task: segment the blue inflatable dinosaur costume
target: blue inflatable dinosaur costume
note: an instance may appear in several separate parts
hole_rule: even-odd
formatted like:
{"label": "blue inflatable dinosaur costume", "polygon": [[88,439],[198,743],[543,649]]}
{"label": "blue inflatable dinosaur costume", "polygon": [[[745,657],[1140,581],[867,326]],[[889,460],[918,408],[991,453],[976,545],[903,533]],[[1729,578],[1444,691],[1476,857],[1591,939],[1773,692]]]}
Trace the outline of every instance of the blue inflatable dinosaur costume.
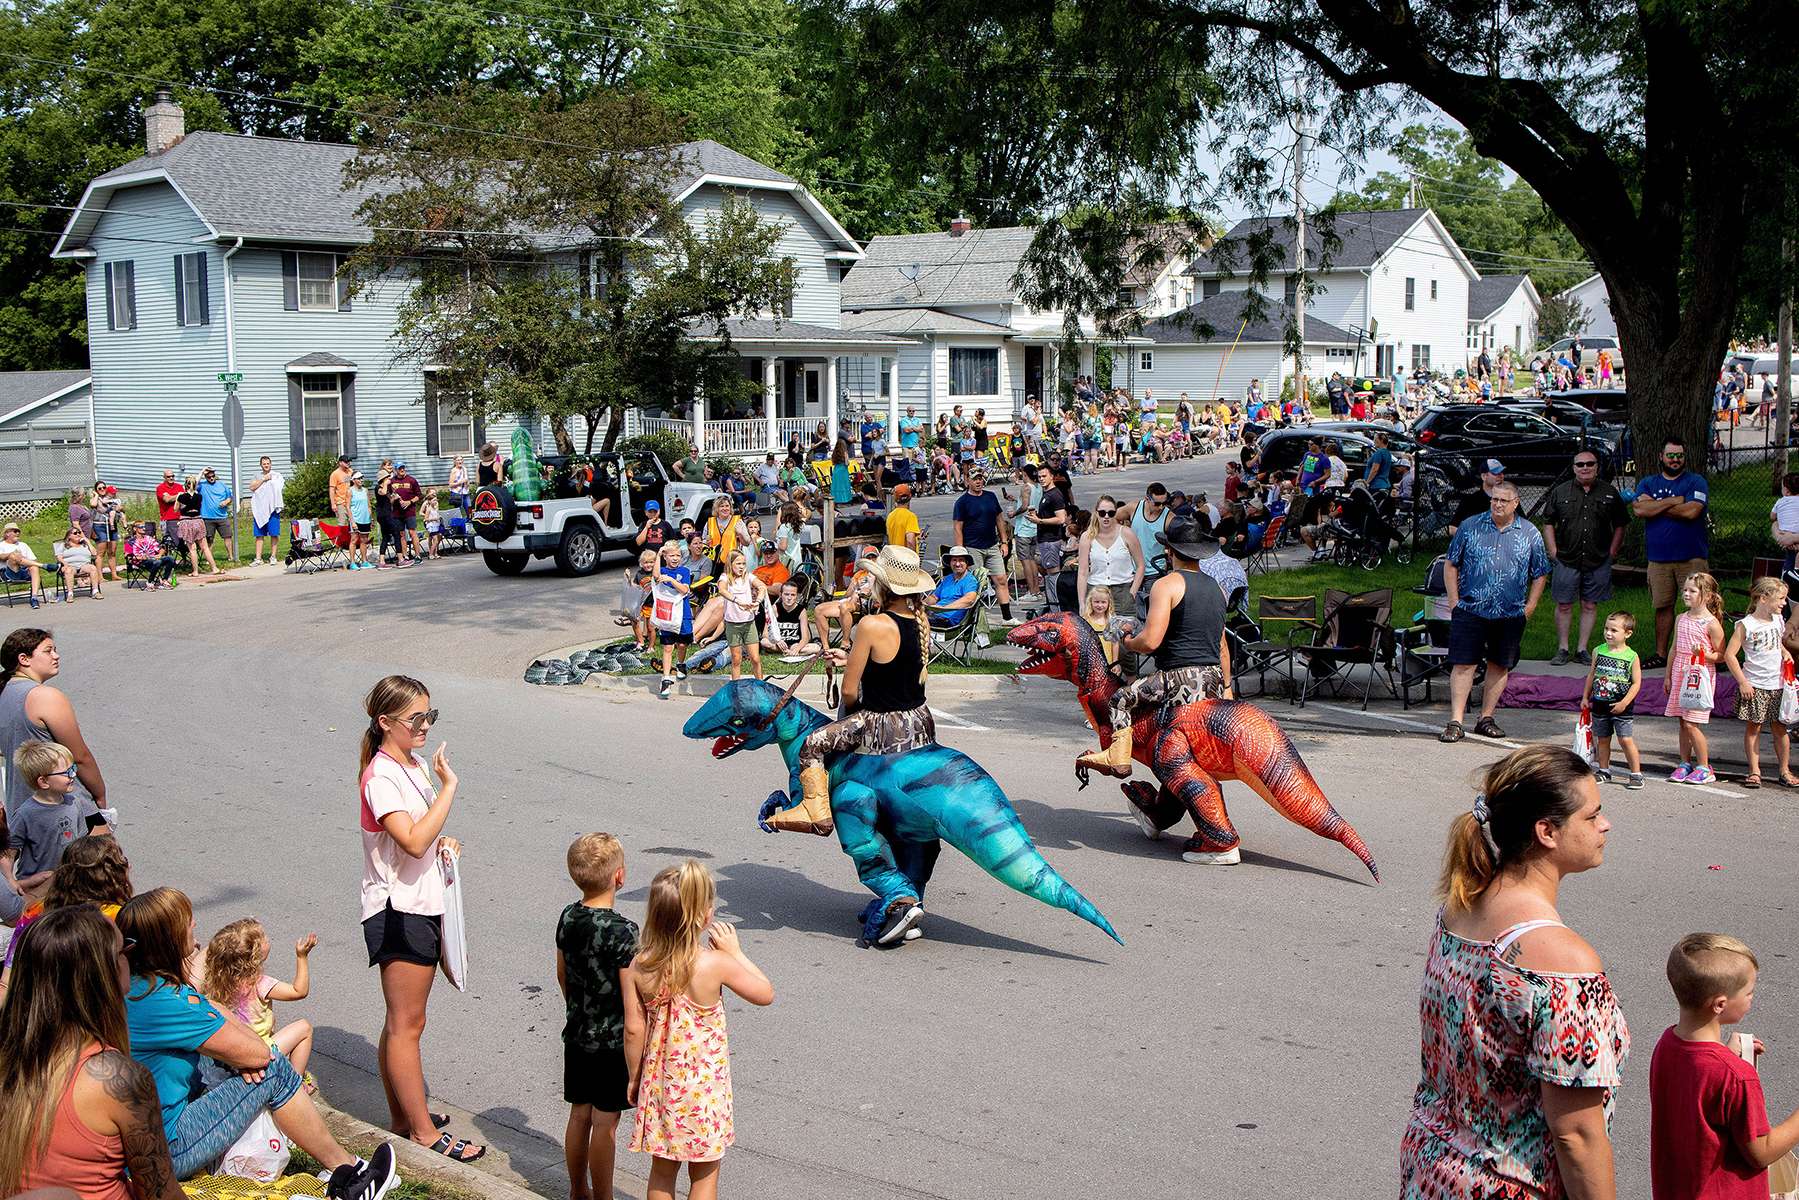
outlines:
{"label": "blue inflatable dinosaur costume", "polygon": [[[876,895],[862,914],[865,937],[873,942],[889,905],[902,896],[923,897],[942,839],[1007,886],[1088,921],[1123,944],[1108,920],[1040,855],[1004,793],[987,773],[963,753],[937,744],[895,755],[833,755],[825,761],[831,777],[831,808],[840,845],[854,862],[860,881]],[[762,681],[742,680],[724,686],[684,724],[683,734],[694,739],[714,738],[713,757],[722,759],[741,750],[778,745],[789,770],[789,790],[771,793],[758,813],[759,824],[800,794],[797,761],[803,739],[830,719],[802,702],[784,699],[780,689]]]}

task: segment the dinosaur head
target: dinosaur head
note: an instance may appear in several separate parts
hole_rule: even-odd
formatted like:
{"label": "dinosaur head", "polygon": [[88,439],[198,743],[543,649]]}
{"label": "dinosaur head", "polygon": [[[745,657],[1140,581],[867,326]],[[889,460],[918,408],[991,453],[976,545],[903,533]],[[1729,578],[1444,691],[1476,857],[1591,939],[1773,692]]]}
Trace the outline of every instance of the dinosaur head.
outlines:
{"label": "dinosaur head", "polygon": [[1024,662],[1016,668],[1018,675],[1036,674],[1072,681],[1079,686],[1093,681],[1107,670],[1104,653],[1093,630],[1084,620],[1072,613],[1058,612],[1043,615],[1015,628],[1007,636],[1008,642],[1031,651]]}
{"label": "dinosaur head", "polygon": [[683,735],[694,739],[715,738],[712,753],[715,758],[724,758],[743,749],[756,749],[778,742],[780,723],[768,719],[782,698],[782,690],[768,683],[752,679],[735,681],[720,688],[683,726]]}

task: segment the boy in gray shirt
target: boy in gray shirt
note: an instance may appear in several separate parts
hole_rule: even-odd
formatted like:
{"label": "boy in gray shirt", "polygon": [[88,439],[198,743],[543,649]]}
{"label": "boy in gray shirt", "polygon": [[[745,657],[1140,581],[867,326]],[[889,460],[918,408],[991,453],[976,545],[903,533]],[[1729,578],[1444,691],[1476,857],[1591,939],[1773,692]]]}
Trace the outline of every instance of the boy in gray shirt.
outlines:
{"label": "boy in gray shirt", "polygon": [[99,811],[88,797],[71,794],[76,774],[71,752],[55,742],[29,742],[16,751],[14,766],[31,791],[30,798],[7,814],[7,844],[0,852],[0,887],[12,895],[0,897],[0,911],[9,907],[13,896],[28,902],[40,898],[69,843],[92,832],[109,833],[110,829],[98,815]]}

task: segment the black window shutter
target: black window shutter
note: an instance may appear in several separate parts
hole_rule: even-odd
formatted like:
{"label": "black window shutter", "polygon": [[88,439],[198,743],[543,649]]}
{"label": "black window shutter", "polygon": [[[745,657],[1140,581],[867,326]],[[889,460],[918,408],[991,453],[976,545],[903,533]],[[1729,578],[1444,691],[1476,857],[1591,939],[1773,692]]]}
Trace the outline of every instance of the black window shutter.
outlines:
{"label": "black window shutter", "polygon": [[338,312],[351,312],[350,282],[344,270],[344,259],[340,256],[333,257],[338,303]]}
{"label": "black window shutter", "polygon": [[592,251],[580,251],[577,256],[579,280],[578,278],[579,296],[584,300],[592,298]]}
{"label": "black window shutter", "polygon": [[138,324],[135,300],[135,272],[134,261],[127,261],[122,264],[125,272],[125,289],[128,318],[127,328],[135,330]]}
{"label": "black window shutter", "polygon": [[342,424],[341,439],[343,448],[342,453],[348,454],[353,460],[357,455],[357,448],[355,402],[355,374],[345,374],[341,376],[341,420]]}
{"label": "black window shutter", "polygon": [[297,252],[285,251],[281,255],[281,263],[284,303],[284,309],[288,311],[299,311],[298,287],[298,273]]}
{"label": "black window shutter", "polygon": [[434,376],[426,374],[423,381],[423,391],[426,427],[426,451],[428,457],[437,457],[440,453],[440,441],[438,424],[439,414],[438,387]]}
{"label": "black window shutter", "polygon": [[290,449],[291,461],[297,463],[303,461],[306,456],[305,451],[303,400],[299,376],[288,374],[287,381],[288,411],[290,430]]}
{"label": "black window shutter", "polygon": [[175,311],[177,328],[185,327],[187,323],[186,300],[184,282],[184,269],[188,255],[180,254],[173,258],[175,286]]}
{"label": "black window shutter", "polygon": [[209,267],[206,252],[196,252],[194,255],[199,286],[200,325],[210,325],[210,311],[208,277]]}
{"label": "black window shutter", "polygon": [[472,420],[472,443],[477,452],[486,442],[486,428],[484,418],[477,413]]}
{"label": "black window shutter", "polygon": [[114,303],[114,263],[105,263],[105,293],[104,297],[106,312],[106,328],[110,331],[116,330]]}

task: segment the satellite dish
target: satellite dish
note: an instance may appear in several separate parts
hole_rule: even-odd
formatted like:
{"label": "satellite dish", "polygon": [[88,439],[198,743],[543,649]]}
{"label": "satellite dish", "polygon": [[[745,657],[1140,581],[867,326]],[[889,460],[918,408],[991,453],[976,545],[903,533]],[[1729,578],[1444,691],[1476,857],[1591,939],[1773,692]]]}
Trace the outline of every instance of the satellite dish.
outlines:
{"label": "satellite dish", "polygon": [[901,275],[909,281],[916,281],[920,272],[920,264],[916,263],[902,265],[898,268]]}

